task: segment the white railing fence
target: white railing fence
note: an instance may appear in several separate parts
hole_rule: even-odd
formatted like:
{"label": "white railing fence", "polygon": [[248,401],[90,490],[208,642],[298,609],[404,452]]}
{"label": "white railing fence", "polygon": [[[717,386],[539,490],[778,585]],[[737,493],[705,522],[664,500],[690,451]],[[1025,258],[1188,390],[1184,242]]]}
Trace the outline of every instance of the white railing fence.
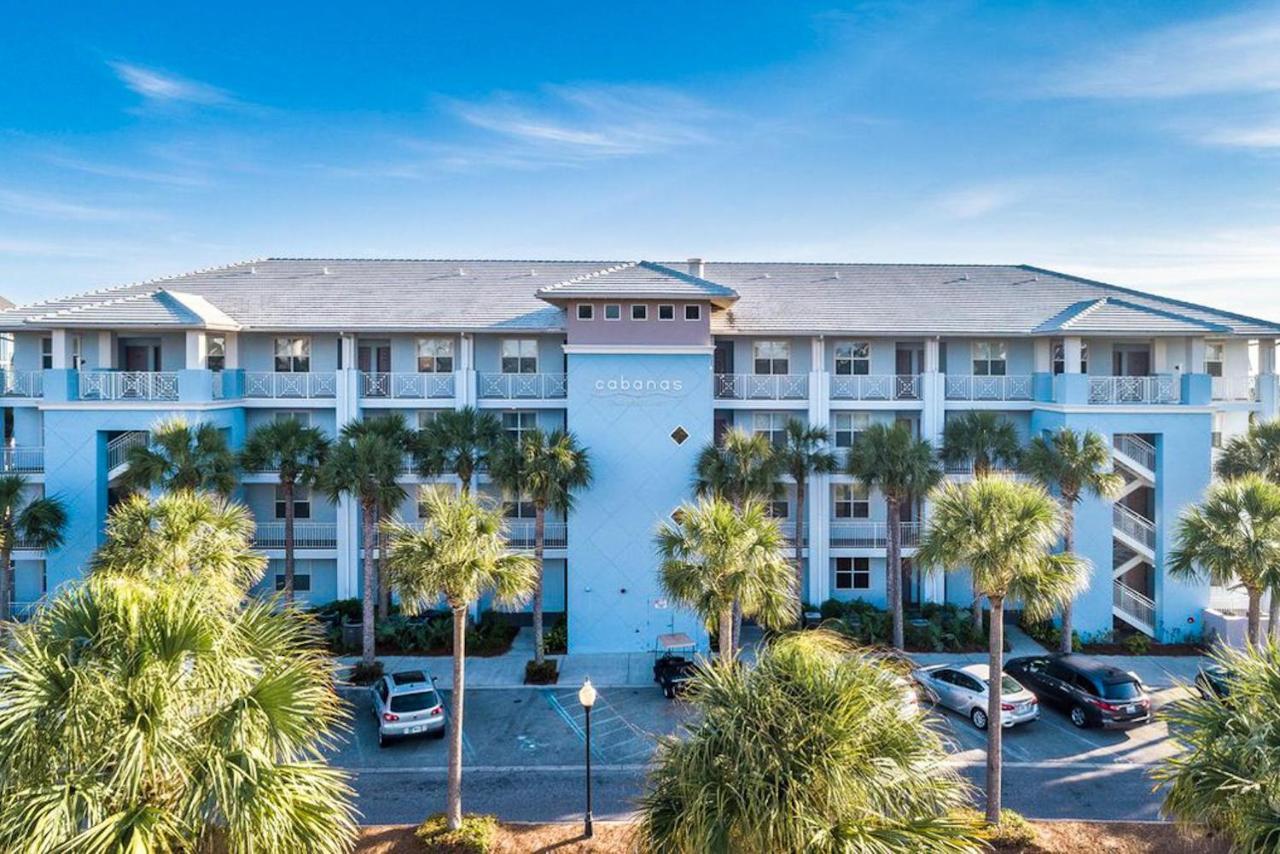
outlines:
{"label": "white railing fence", "polygon": [[279,398],[288,399],[335,398],[337,389],[336,373],[330,372],[244,372],[244,398],[267,399]]}
{"label": "white railing fence", "polygon": [[108,472],[113,471],[123,465],[127,460],[130,449],[149,444],[150,438],[148,431],[130,431],[120,434],[109,441],[107,446],[108,462]]}
{"label": "white railing fence", "polygon": [[[535,545],[535,523],[531,520],[507,520],[506,529],[508,543],[511,548],[522,549],[533,549]],[[567,525],[563,522],[545,522],[544,527],[544,549],[562,549],[567,547]]]}
{"label": "white railing fence", "polygon": [[0,455],[0,470],[6,473],[41,473],[44,469],[44,447],[18,447],[5,447]]}
{"label": "white railing fence", "polygon": [[[296,521],[294,525],[295,549],[330,549],[336,547],[336,523]],[[253,539],[254,546],[263,549],[283,549],[285,545],[285,523],[281,521],[257,522]]]}
{"label": "white railing fence", "polygon": [[366,398],[419,399],[431,399],[452,398],[455,394],[455,374],[451,373],[362,372],[360,376],[360,396]]}
{"label": "white railing fence", "polygon": [[[830,545],[834,548],[886,548],[888,540],[887,524],[883,522],[860,521],[856,522],[832,520],[831,524]],[[902,522],[900,526],[900,545],[908,549],[918,546],[922,527],[920,522]]]}
{"label": "white railing fence", "polygon": [[1256,401],[1258,397],[1258,379],[1256,375],[1242,375],[1229,377],[1212,377],[1212,396],[1213,400],[1232,401]]}
{"label": "white railing fence", "polygon": [[128,371],[78,371],[78,397],[83,400],[151,400],[174,401],[179,399],[179,385],[177,372]]}
{"label": "white railing fence", "polygon": [[567,397],[567,380],[565,374],[530,374],[480,373],[478,379],[478,396],[483,399],[554,399]]}
{"label": "white railing fence", "polygon": [[1124,505],[1118,503],[1113,506],[1113,524],[1115,529],[1154,550],[1155,546],[1155,527],[1153,522]]}
{"label": "white railing fence", "polygon": [[957,400],[996,401],[1028,401],[1033,399],[1033,378],[1028,375],[987,376],[947,375],[945,389],[946,399]]}
{"label": "white railing fence", "polygon": [[1156,450],[1154,446],[1137,435],[1133,434],[1116,434],[1114,438],[1114,445],[1117,450],[1135,462],[1141,465],[1150,471],[1154,472],[1156,464]]}
{"label": "white railing fence", "polygon": [[43,396],[43,371],[24,371],[8,369],[2,369],[0,373],[0,397],[38,398]]}
{"label": "white railing fence", "polygon": [[838,375],[832,374],[830,380],[830,397],[836,400],[920,400],[921,390],[921,379],[919,375]]}
{"label": "white railing fence", "polygon": [[809,397],[809,376],[805,374],[716,374],[715,379],[715,397],[719,399],[740,400],[803,400]]}
{"label": "white railing fence", "polygon": [[1155,601],[1118,580],[1114,580],[1113,585],[1113,605],[1117,610],[1149,628],[1154,628],[1156,620]]}
{"label": "white railing fence", "polygon": [[1088,380],[1088,403],[1093,404],[1169,404],[1178,403],[1180,396],[1180,383],[1172,376],[1090,376]]}

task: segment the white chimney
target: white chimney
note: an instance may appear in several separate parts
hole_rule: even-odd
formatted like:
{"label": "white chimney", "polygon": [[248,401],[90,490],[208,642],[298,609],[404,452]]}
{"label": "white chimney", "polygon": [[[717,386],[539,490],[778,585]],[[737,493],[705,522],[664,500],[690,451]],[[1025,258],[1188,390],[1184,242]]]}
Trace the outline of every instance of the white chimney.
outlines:
{"label": "white chimney", "polygon": [[705,266],[703,259],[699,258],[689,258],[687,262],[688,266],[688,271],[690,275],[700,278],[704,278]]}

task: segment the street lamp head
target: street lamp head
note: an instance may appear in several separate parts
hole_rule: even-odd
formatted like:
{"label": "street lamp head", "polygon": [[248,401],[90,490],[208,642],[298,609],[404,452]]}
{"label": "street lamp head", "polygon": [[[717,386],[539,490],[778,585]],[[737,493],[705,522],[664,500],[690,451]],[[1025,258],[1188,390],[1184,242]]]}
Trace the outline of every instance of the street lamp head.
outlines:
{"label": "street lamp head", "polygon": [[592,707],[597,697],[597,691],[591,683],[588,677],[584,682],[578,693],[578,698],[582,706],[588,710]]}

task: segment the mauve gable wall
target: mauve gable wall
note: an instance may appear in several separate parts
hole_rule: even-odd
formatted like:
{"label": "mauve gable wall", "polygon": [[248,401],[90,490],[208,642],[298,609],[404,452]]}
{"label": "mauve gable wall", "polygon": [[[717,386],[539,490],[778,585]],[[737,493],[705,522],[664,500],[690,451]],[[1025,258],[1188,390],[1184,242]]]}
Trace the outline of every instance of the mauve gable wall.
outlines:
{"label": "mauve gable wall", "polygon": [[[711,342],[709,314],[710,304],[682,302],[581,300],[566,304],[567,322],[567,343],[571,345],[634,345],[710,346]],[[594,305],[594,319],[587,321],[577,319],[577,307],[580,303]],[[621,320],[604,320],[605,303],[621,305]],[[658,305],[674,305],[675,319],[670,321],[658,320]],[[648,306],[648,318],[642,321],[631,319],[631,306],[640,304]],[[685,320],[685,305],[700,305],[700,318],[695,321]]]}

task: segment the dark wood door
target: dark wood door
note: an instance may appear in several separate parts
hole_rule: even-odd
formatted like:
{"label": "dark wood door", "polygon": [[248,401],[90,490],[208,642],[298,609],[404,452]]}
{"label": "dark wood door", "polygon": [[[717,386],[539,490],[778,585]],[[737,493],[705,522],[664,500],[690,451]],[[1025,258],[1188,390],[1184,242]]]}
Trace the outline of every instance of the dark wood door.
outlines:
{"label": "dark wood door", "polygon": [[150,367],[151,347],[143,345],[125,345],[124,350],[124,369],[128,371],[149,371]]}

